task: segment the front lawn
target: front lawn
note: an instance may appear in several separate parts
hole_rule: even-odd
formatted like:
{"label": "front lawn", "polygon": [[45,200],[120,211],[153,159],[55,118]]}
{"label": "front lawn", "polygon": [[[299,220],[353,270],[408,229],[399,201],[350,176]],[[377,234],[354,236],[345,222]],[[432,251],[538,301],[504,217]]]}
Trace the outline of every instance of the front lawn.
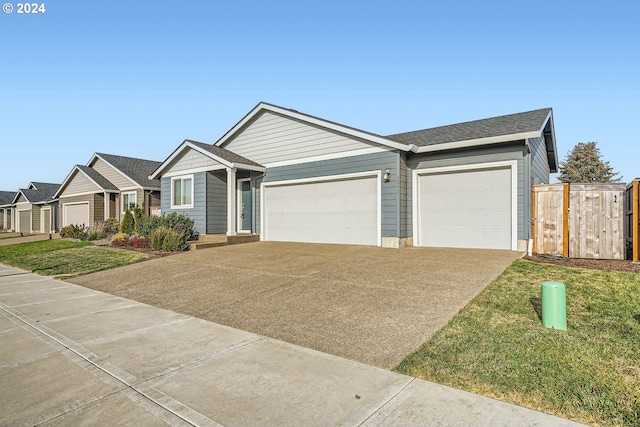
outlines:
{"label": "front lawn", "polygon": [[[413,354],[408,357],[395,369],[400,372],[591,425],[614,426],[640,426],[640,274],[575,269],[518,260],[456,316],[453,320]],[[566,285],[568,330],[564,332],[543,327],[540,318],[540,286],[543,281],[560,281]]]}
{"label": "front lawn", "polygon": [[47,276],[58,276],[71,277],[134,263],[151,258],[151,255],[131,251],[95,246],[90,242],[77,242],[62,240],[45,240],[41,241],[9,245],[0,247],[0,262],[9,265]]}

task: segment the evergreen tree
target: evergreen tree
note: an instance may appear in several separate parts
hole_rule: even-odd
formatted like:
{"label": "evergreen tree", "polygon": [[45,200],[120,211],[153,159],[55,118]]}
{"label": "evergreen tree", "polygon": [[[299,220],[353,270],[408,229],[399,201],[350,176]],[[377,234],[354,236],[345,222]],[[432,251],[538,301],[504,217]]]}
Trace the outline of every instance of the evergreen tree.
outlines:
{"label": "evergreen tree", "polygon": [[120,227],[120,231],[125,234],[129,235],[133,233],[135,225],[134,218],[130,210],[127,209],[121,223]]}
{"label": "evergreen tree", "polygon": [[596,145],[596,142],[579,142],[567,155],[566,159],[560,163],[558,180],[563,183],[597,183],[620,182],[619,172],[615,172],[608,162],[602,160],[600,152]]}

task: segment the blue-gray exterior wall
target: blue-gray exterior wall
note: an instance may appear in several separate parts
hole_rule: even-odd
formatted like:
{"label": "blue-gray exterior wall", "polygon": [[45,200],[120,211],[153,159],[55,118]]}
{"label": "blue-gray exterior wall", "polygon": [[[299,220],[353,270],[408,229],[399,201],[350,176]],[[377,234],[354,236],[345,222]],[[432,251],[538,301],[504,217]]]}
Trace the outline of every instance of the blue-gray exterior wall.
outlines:
{"label": "blue-gray exterior wall", "polygon": [[163,213],[169,213],[174,212],[184,214],[193,220],[196,232],[206,234],[207,230],[206,223],[207,214],[206,195],[206,180],[207,172],[199,172],[193,174],[194,197],[193,198],[193,208],[187,209],[171,209],[171,177],[161,177],[161,208]]}
{"label": "blue-gray exterior wall", "polygon": [[400,154],[396,151],[386,151],[378,153],[291,165],[268,169],[265,176],[255,180],[256,195],[254,204],[257,208],[254,216],[257,233],[259,233],[260,217],[260,197],[259,190],[261,182],[272,182],[347,174],[380,170],[382,172],[389,168],[391,175],[390,182],[386,183],[382,182],[381,193],[382,237],[401,237],[400,216],[401,177]]}
{"label": "blue-gray exterior wall", "polygon": [[206,172],[206,192],[207,196],[206,201],[206,216],[207,220],[206,225],[206,234],[225,234],[227,231],[227,186],[226,171]]}
{"label": "blue-gray exterior wall", "polygon": [[406,197],[407,215],[407,236],[411,236],[413,232],[412,205],[412,174],[413,170],[474,164],[513,160],[517,160],[518,185],[517,196],[518,239],[528,239],[527,231],[530,214],[526,209],[525,195],[529,193],[530,189],[525,190],[525,146],[523,140],[510,143],[441,152],[436,152],[417,154],[408,153],[407,158],[407,193]]}
{"label": "blue-gray exterior wall", "polygon": [[530,149],[531,171],[532,185],[547,184],[550,182],[550,171],[546,151],[546,146],[544,138],[540,137],[541,138],[532,138],[528,140]]}

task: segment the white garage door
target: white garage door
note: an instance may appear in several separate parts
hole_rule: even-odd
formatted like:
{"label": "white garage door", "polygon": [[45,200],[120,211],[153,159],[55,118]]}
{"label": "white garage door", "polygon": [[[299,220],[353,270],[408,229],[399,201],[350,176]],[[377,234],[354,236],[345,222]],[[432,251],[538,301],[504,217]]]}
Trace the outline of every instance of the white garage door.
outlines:
{"label": "white garage door", "polygon": [[264,204],[263,240],[280,241],[369,245],[378,245],[379,226],[378,211],[380,205],[378,197],[379,178],[373,176],[357,178],[283,185],[265,185],[263,192]]}
{"label": "white garage door", "polygon": [[63,226],[72,225],[89,225],[89,203],[82,203],[80,204],[69,204],[63,206]]}
{"label": "white garage door", "polygon": [[418,175],[418,203],[417,207],[418,221],[418,242],[419,246],[500,249],[512,249],[512,198],[511,167],[503,168],[476,170],[465,170],[441,173]]}

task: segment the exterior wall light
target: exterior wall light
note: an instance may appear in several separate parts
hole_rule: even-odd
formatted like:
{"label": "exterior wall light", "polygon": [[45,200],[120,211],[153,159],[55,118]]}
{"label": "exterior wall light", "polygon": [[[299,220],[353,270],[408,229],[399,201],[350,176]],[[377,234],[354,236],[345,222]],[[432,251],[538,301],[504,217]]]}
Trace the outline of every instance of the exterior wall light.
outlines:
{"label": "exterior wall light", "polygon": [[385,183],[391,182],[390,181],[390,177],[391,173],[390,169],[386,169],[383,174],[383,179]]}

